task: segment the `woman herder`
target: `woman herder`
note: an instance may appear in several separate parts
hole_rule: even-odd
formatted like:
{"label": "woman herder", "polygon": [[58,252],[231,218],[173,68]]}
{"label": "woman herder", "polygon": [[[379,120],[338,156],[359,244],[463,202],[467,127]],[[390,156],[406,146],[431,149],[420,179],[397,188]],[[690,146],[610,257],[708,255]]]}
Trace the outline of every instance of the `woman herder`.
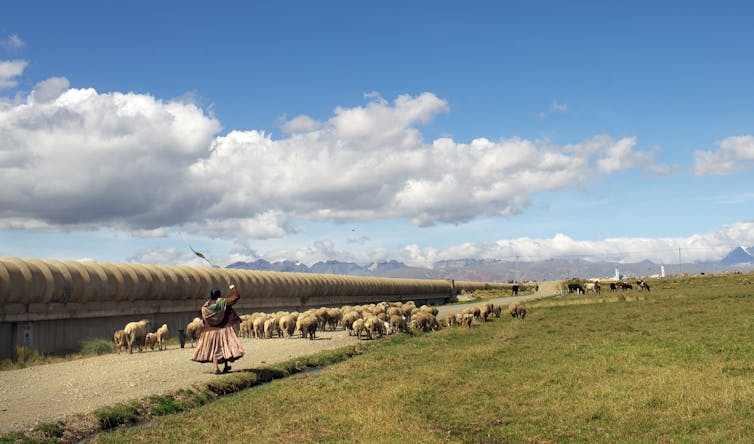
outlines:
{"label": "woman herder", "polygon": [[[239,293],[234,284],[229,284],[230,296],[226,298],[221,297],[220,289],[213,288],[210,292],[210,298],[202,307],[202,316],[205,322],[204,327],[192,360],[199,362],[213,362],[216,374],[226,373],[231,370],[229,363],[244,356],[245,352],[234,330],[234,325],[240,323],[240,319],[232,307],[240,298]],[[224,362],[224,367],[221,373],[218,364]]]}

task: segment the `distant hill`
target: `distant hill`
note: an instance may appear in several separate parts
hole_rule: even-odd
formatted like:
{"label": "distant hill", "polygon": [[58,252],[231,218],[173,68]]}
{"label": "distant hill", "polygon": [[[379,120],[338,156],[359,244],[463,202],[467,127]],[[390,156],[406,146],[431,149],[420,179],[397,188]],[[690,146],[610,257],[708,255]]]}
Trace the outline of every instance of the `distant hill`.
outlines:
{"label": "distant hill", "polygon": [[[491,259],[469,259],[438,261],[431,268],[413,267],[395,260],[376,262],[364,265],[333,260],[315,263],[310,267],[300,262],[284,261],[271,263],[262,259],[251,262],[236,262],[226,267],[233,268],[274,271],[405,278],[438,279],[450,278],[458,280],[493,282],[558,280],[572,278],[587,278],[606,279],[614,277],[616,268],[621,275],[628,278],[660,275],[662,265],[648,260],[634,263],[594,262],[581,259],[550,259],[536,262],[506,261]],[[666,275],[685,273],[691,274],[754,270],[754,247],[740,247],[735,249],[719,262],[703,263],[663,264]]]}

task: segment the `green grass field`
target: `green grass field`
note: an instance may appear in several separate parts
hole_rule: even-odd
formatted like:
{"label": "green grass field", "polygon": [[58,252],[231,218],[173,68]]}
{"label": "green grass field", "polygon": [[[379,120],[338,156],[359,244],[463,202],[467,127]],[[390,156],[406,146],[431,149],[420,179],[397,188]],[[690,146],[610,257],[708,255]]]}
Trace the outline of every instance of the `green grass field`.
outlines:
{"label": "green grass field", "polygon": [[415,337],[396,336],[367,348],[364,353],[318,372],[277,380],[182,413],[158,417],[146,426],[118,429],[95,437],[94,442],[370,442],[391,443],[486,442],[754,442],[754,275],[731,275],[651,281],[651,294],[625,293],[624,300],[609,301],[609,295],[553,298],[531,305],[526,323],[506,317],[469,329],[448,329]]}

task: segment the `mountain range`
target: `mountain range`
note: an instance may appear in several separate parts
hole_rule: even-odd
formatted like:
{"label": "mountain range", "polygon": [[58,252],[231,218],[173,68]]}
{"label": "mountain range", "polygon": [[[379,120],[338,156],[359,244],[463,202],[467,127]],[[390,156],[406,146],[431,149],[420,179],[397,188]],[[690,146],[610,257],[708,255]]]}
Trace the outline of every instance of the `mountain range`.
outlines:
{"label": "mountain range", "polygon": [[509,261],[490,259],[468,259],[450,260],[435,262],[431,268],[414,267],[395,260],[376,262],[364,265],[332,260],[316,263],[311,266],[289,260],[272,263],[262,259],[251,262],[238,262],[228,265],[227,268],[273,271],[407,278],[436,279],[452,278],[458,280],[493,282],[558,280],[572,278],[613,278],[617,273],[622,276],[629,277],[662,275],[663,269],[666,275],[711,273],[754,270],[754,247],[739,247],[733,250],[720,261],[703,263],[657,264],[648,260],[632,263],[596,262],[579,259],[551,259],[533,262]]}

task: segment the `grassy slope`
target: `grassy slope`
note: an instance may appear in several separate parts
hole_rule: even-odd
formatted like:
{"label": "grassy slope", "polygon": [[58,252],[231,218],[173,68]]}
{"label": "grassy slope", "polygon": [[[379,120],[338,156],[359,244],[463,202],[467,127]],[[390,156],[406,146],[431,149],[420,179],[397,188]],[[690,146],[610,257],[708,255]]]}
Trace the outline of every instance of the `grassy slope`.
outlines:
{"label": "grassy slope", "polygon": [[754,286],[750,275],[652,282],[652,293],[646,300],[543,307],[532,306],[526,324],[506,317],[469,330],[451,329],[412,338],[397,336],[359,356],[315,374],[305,374],[278,381],[225,398],[189,412],[157,418],[150,426],[118,430],[97,437],[96,442],[260,441],[285,442],[416,442],[754,442]]}

